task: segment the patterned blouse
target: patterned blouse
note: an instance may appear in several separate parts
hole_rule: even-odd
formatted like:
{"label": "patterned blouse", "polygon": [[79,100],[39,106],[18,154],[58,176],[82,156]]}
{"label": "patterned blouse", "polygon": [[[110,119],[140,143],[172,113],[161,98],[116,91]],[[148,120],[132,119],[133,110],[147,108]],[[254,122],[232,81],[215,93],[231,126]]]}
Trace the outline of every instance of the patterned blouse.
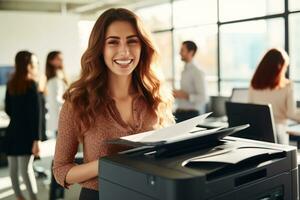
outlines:
{"label": "patterned blouse", "polygon": [[[83,134],[83,149],[84,163],[93,161],[105,156],[117,153],[121,149],[117,146],[112,144],[106,144],[105,140],[134,134],[155,129],[158,125],[158,119],[155,113],[148,105],[144,97],[140,95],[136,95],[133,99],[133,117],[135,124],[130,126],[122,120],[121,116],[117,109],[114,99],[109,99],[105,107],[105,111],[98,115],[95,121],[95,125]],[[69,103],[65,102],[61,109],[58,128],[58,133],[55,152],[53,168],[53,172],[56,179],[59,184],[67,188],[68,186],[65,181],[68,171],[75,165],[74,160],[75,154],[77,153],[79,142],[78,135],[82,134],[78,130],[74,116],[74,111]],[[79,183],[82,187],[95,190],[98,190],[98,177]]]}

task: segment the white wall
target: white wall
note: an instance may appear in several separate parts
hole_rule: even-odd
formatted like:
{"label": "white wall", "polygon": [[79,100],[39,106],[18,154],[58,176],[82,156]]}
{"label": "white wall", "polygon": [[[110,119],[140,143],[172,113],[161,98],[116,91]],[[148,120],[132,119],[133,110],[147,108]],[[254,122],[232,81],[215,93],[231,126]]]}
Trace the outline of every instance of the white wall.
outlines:
{"label": "white wall", "polygon": [[78,28],[79,16],[75,15],[66,15],[42,13],[7,11],[0,11],[0,65],[13,65],[15,56],[18,51],[26,49],[35,53],[39,59],[41,72],[44,72],[46,57],[49,51],[54,50],[59,50],[63,53],[64,57],[65,70],[71,79],[79,73],[80,69],[80,60],[81,54]]}

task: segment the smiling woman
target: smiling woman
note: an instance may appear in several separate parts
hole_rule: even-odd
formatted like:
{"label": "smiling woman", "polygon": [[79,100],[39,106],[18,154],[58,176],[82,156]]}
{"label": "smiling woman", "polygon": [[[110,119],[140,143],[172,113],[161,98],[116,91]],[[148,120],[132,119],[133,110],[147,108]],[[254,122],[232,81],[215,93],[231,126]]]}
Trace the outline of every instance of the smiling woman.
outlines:
{"label": "smiling woman", "polygon": [[123,21],[116,21],[111,24],[108,28],[105,39],[104,52],[104,59],[105,63],[109,69],[109,75],[113,75],[127,76],[131,74],[137,65],[139,61],[141,50],[141,44],[138,36],[137,35],[136,31],[129,22]]}
{"label": "smiling woman", "polygon": [[[98,199],[98,158],[116,153],[125,148],[106,144],[105,140],[129,135],[162,127],[174,122],[171,108],[173,100],[170,91],[163,90],[162,84],[153,69],[153,65],[157,52],[149,35],[144,29],[142,24],[137,16],[129,10],[120,8],[107,10],[99,17],[94,26],[90,36],[88,47],[81,59],[82,71],[80,78],[70,86],[64,96],[65,102],[61,110],[53,171],[57,182],[65,187],[75,183],[80,183],[82,187],[80,199]],[[73,163],[79,142],[83,142],[84,164],[78,165]]]}

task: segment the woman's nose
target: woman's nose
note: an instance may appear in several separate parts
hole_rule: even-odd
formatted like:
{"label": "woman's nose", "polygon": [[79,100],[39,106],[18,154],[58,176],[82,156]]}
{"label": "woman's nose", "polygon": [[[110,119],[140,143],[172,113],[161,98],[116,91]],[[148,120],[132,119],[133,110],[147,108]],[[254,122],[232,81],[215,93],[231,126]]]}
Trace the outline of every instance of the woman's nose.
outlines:
{"label": "woman's nose", "polygon": [[120,49],[119,53],[120,52],[122,55],[129,55],[129,48],[127,44],[125,43],[126,44],[121,44]]}

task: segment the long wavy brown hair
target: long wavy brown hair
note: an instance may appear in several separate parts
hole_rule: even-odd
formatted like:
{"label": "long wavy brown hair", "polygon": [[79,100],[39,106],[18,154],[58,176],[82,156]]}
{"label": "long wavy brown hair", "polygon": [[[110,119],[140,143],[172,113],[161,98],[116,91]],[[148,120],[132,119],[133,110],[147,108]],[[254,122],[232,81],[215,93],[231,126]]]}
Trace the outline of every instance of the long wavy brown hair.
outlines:
{"label": "long wavy brown hair", "polygon": [[106,11],[97,19],[90,35],[88,46],[81,59],[81,66],[82,68],[79,80],[73,83],[64,95],[64,99],[69,102],[70,102],[80,123],[81,127],[84,123],[84,130],[88,130],[95,122],[96,115],[105,105],[107,101],[108,75],[108,69],[104,61],[103,51],[104,49],[106,32],[110,24],[116,21],[125,21],[130,23],[136,30],[141,43],[141,53],[139,62],[132,75],[134,88],[137,88],[138,92],[144,96],[149,106],[156,114],[158,118],[160,127],[174,122],[172,111],[172,107],[173,99],[171,93],[165,92],[163,91],[162,83],[157,76],[153,67],[157,55],[157,51],[148,33],[144,28],[139,18],[132,12],[126,9],[120,8],[113,8]]}
{"label": "long wavy brown hair", "polygon": [[33,80],[30,80],[28,77],[29,72],[28,68],[31,63],[32,59],[33,53],[32,53],[28,51],[21,51],[16,54],[15,59],[15,71],[12,75],[11,79],[8,83],[8,92],[13,95],[16,95],[23,94],[26,92],[33,82]]}
{"label": "long wavy brown hair", "polygon": [[268,89],[266,88],[272,89],[276,88],[281,82],[282,81],[281,76],[282,71],[285,65],[287,65],[289,61],[289,58],[287,54],[284,50],[275,48],[271,48],[273,49],[268,50],[260,62],[255,72],[251,81],[251,86],[255,89]]}

